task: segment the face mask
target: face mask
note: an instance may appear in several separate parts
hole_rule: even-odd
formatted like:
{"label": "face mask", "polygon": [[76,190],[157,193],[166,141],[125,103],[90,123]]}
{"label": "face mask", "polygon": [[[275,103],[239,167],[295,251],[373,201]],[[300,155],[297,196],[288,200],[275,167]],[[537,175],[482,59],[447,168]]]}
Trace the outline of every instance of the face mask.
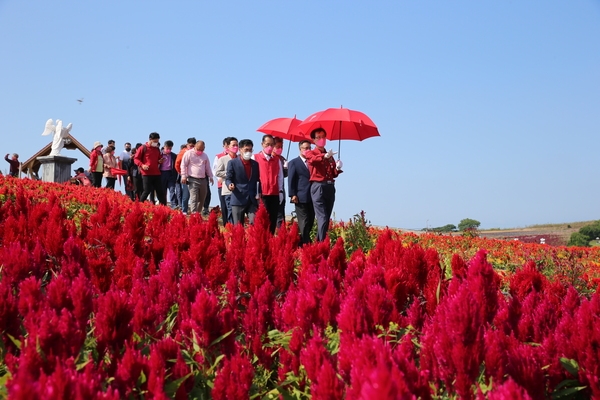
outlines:
{"label": "face mask", "polygon": [[320,147],[325,147],[326,143],[326,138],[321,138],[317,140],[316,139],[315,144]]}
{"label": "face mask", "polygon": [[166,154],[170,154],[171,153],[171,149],[165,149],[164,152]]}
{"label": "face mask", "polygon": [[196,154],[199,156],[201,156],[203,153],[203,151],[196,150]]}
{"label": "face mask", "polygon": [[252,153],[250,152],[245,152],[243,155],[243,159],[246,160],[246,161],[251,159],[252,155]]}
{"label": "face mask", "polygon": [[128,152],[131,151],[131,147],[127,147],[124,149]]}
{"label": "face mask", "polygon": [[277,155],[281,155],[283,150],[283,148],[276,148],[272,150],[274,151],[273,152]]}
{"label": "face mask", "polygon": [[234,154],[238,152],[239,148],[238,146],[233,146],[228,150],[233,153],[234,153]]}
{"label": "face mask", "polygon": [[153,147],[158,147],[159,145],[159,143],[157,142],[150,142],[150,145]]}
{"label": "face mask", "polygon": [[264,150],[265,154],[270,155],[272,154],[273,148],[272,146],[268,146],[264,148]]}
{"label": "face mask", "polygon": [[309,150],[301,150],[300,153],[302,156],[305,156],[307,151]]}

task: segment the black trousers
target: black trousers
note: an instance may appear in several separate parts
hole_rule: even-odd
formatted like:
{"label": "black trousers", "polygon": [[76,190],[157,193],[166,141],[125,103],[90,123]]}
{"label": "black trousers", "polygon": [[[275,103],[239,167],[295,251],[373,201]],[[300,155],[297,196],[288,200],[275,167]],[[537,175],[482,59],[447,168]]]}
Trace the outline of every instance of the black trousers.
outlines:
{"label": "black trousers", "polygon": [[314,208],[312,202],[307,203],[295,203],[295,211],[297,218],[297,222],[300,235],[300,247],[311,242],[310,234],[314,225],[315,215]]}
{"label": "black trousers", "polygon": [[227,204],[225,198],[226,197],[222,195],[222,188],[218,188],[218,194],[220,202],[220,206],[222,215],[222,223],[224,227],[228,223],[226,222],[232,222],[232,216],[230,221],[230,216],[228,211]]}
{"label": "black trousers", "polygon": [[270,233],[274,235],[277,224],[277,219],[279,207],[279,194],[273,195],[262,196],[262,201],[264,205],[269,216],[270,224]]}
{"label": "black trousers", "polygon": [[203,206],[203,211],[202,209],[203,214],[208,214],[211,200],[211,192],[210,185],[207,185],[207,192]]}
{"label": "black trousers", "polygon": [[322,241],[326,239],[329,226],[330,220],[335,200],[335,188],[334,184],[329,184],[325,182],[311,182],[311,196],[317,221],[317,225],[318,231],[317,240]]}
{"label": "black trousers", "polygon": [[161,175],[142,175],[143,186],[144,190],[140,199],[141,202],[145,201],[152,192],[156,192],[157,197],[160,204],[166,205],[166,197],[162,187]]}
{"label": "black trousers", "polygon": [[106,180],[106,188],[115,189],[115,183],[117,178],[111,178],[107,177]]}
{"label": "black trousers", "polygon": [[103,175],[103,173],[101,172],[92,172],[93,182],[93,187],[95,187],[100,188],[101,186]]}

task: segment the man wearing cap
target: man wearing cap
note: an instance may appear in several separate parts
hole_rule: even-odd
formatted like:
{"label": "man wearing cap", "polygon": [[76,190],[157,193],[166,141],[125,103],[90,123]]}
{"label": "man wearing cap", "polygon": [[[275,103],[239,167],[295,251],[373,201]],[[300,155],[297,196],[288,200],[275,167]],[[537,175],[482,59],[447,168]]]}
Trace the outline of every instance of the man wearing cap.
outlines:
{"label": "man wearing cap", "polygon": [[71,180],[75,183],[82,186],[92,186],[91,180],[89,178],[85,171],[82,167],[79,168],[75,170],[74,169],[75,174],[74,178]]}
{"label": "man wearing cap", "polygon": [[143,186],[144,190],[140,199],[141,202],[145,201],[151,193],[155,191],[160,204],[166,205],[166,197],[162,188],[161,173],[159,167],[163,160],[159,146],[160,135],[156,132],[152,132],[149,136],[148,142],[139,148],[136,152],[134,158],[134,162],[140,169],[142,176]]}
{"label": "man wearing cap", "polygon": [[93,179],[93,186],[98,188],[101,187],[103,172],[104,172],[103,157],[102,150],[103,146],[100,141],[96,141],[91,152],[90,157],[90,166],[88,170],[92,175]]}

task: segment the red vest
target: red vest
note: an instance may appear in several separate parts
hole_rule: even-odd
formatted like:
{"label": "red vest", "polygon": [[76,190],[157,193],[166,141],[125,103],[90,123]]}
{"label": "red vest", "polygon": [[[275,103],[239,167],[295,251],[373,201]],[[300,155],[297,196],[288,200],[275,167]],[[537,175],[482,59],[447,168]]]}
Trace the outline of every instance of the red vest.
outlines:
{"label": "red vest", "polygon": [[278,176],[280,169],[280,161],[278,156],[271,156],[269,161],[267,160],[263,152],[255,154],[255,159],[259,165],[259,177],[262,195],[279,195]]}

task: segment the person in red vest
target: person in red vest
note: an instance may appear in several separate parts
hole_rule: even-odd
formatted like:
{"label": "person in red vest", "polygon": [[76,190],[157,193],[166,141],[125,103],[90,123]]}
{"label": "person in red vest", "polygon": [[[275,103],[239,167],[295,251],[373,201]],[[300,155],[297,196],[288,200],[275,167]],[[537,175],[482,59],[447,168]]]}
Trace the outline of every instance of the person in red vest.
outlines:
{"label": "person in red vest", "polygon": [[275,143],[274,139],[272,135],[264,135],[261,143],[262,147],[262,151],[254,155],[254,159],[258,162],[259,170],[260,191],[262,202],[268,213],[270,222],[270,232],[274,235],[277,224],[277,218],[280,204],[283,200],[284,194],[283,188],[284,184],[284,174],[282,164],[279,158],[273,151]]}
{"label": "person in red vest", "polygon": [[154,132],[149,135],[149,141],[136,151],[134,158],[134,162],[140,169],[142,176],[143,186],[144,190],[140,199],[141,202],[145,201],[151,193],[155,191],[160,204],[166,205],[166,197],[162,188],[160,165],[163,161],[159,145],[160,135]]}

